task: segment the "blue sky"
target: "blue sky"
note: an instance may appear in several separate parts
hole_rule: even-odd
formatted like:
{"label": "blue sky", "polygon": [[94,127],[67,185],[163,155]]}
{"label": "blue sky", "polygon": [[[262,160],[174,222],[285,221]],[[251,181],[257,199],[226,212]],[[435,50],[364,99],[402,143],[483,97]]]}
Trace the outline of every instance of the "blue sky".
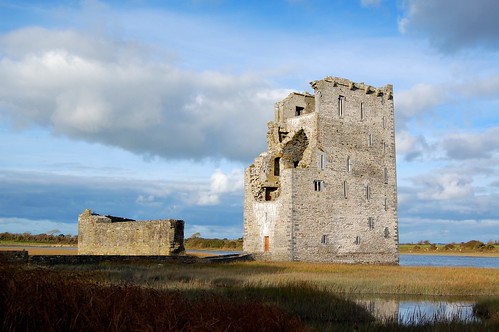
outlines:
{"label": "blue sky", "polygon": [[242,237],[243,171],[266,146],[266,122],[273,119],[273,105],[292,91],[311,91],[309,82],[331,75],[379,86],[393,83],[396,118],[400,242],[427,240],[434,242],[499,240],[499,30],[499,2],[492,0],[357,0],[291,0],[257,1],[206,0],[164,1],[0,1],[0,232],[48,232],[77,233],[77,216],[87,207],[98,213],[138,219],[176,218],[186,220],[186,237],[198,231],[203,237]]}

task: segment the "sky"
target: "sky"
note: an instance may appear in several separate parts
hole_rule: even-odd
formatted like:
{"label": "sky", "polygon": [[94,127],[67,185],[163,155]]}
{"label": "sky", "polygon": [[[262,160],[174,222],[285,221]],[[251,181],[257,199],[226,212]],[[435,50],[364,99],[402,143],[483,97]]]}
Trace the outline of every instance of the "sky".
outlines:
{"label": "sky", "polygon": [[143,220],[169,218],[186,220],[185,237],[198,233],[203,237],[242,238],[244,170],[266,147],[266,123],[274,118],[274,104],[293,91],[313,93],[309,82],[333,75],[376,86],[393,84],[396,128],[399,234],[401,243],[427,240],[437,243],[499,240],[499,19],[499,1],[493,0],[283,0],[241,1],[231,0],[9,1],[0,0],[0,232],[77,234],[77,217],[86,207],[97,213]]}

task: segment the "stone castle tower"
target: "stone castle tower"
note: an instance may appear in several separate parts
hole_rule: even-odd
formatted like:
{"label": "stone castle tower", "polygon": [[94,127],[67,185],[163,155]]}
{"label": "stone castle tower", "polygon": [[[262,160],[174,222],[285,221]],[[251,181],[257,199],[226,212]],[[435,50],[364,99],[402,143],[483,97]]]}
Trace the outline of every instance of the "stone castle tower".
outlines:
{"label": "stone castle tower", "polygon": [[293,93],[275,106],[275,121],[268,123],[268,151],[261,154],[245,172],[244,243],[244,251],[252,253],[258,258],[271,260],[325,262],[398,264],[399,257],[398,236],[396,168],[393,92],[392,85],[376,88],[363,83],[355,83],[343,78],[328,77],[310,83],[316,93]]}

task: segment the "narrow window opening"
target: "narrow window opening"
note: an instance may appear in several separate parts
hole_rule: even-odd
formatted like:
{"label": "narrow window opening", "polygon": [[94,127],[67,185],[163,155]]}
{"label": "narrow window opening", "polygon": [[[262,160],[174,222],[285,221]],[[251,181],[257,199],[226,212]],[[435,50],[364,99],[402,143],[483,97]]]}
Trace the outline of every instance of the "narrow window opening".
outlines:
{"label": "narrow window opening", "polygon": [[384,183],[387,184],[388,184],[388,170],[386,166],[384,169]]}
{"label": "narrow window opening", "polygon": [[387,202],[387,198],[384,198],[384,210],[387,211],[388,207]]}
{"label": "narrow window opening", "polygon": [[320,152],[318,156],[318,167],[320,170],[324,170],[325,168],[326,156],[324,152]]}
{"label": "narrow window opening", "polygon": [[360,105],[360,119],[361,121],[364,120],[365,116],[363,104],[363,102],[361,102]]}
{"label": "narrow window opening", "polygon": [[360,236],[356,236],[354,243],[354,244],[359,245],[360,243]]}
{"label": "narrow window opening", "polygon": [[390,234],[388,227],[385,227],[384,230],[384,236],[385,238],[389,238]]}
{"label": "narrow window opening", "polygon": [[345,199],[348,198],[348,186],[347,181],[344,181],[343,184],[343,194]]}
{"label": "narrow window opening", "polygon": [[347,172],[351,172],[352,170],[352,161],[349,155],[347,158]]}
{"label": "narrow window opening", "polygon": [[345,97],[341,95],[339,95],[338,100],[338,113],[339,117],[343,117],[344,113],[343,115],[344,99]]}
{"label": "narrow window opening", "polygon": [[296,106],[295,109],[295,116],[299,116],[303,114],[304,108],[305,107]]}
{"label": "narrow window opening", "polygon": [[264,252],[269,252],[269,249],[270,245],[269,236],[264,236]]}
{"label": "narrow window opening", "polygon": [[328,236],[326,235],[322,235],[321,238],[321,244],[327,244],[328,242]]}
{"label": "narrow window opening", "polygon": [[314,180],[314,190],[317,191],[323,191],[324,187],[324,181],[320,180]]}
{"label": "narrow window opening", "polygon": [[383,141],[382,146],[383,144],[383,153],[387,154],[386,153],[387,146],[386,142]]}
{"label": "narrow window opening", "polygon": [[370,134],[368,136],[368,146],[371,147],[373,142],[373,136],[374,135]]}
{"label": "narrow window opening", "polygon": [[370,230],[373,230],[374,228],[374,219],[373,217],[369,217],[368,220],[368,226]]}
{"label": "narrow window opening", "polygon": [[280,157],[276,157],[274,160],[274,176],[280,176]]}
{"label": "narrow window opening", "polygon": [[366,185],[365,190],[366,199],[369,200],[371,197],[371,193],[370,186],[368,185]]}

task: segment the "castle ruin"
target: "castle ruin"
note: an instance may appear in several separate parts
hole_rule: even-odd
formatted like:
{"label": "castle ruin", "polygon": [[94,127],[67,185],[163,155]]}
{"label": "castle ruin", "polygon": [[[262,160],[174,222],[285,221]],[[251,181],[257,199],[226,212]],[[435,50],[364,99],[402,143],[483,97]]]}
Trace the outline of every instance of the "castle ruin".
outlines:
{"label": "castle ruin", "polygon": [[343,78],[327,77],[310,83],[315,93],[293,93],[275,105],[275,120],[268,123],[268,151],[262,153],[245,171],[244,238],[244,251],[262,259],[284,261],[398,264],[399,256],[394,111],[392,84],[378,88],[362,83],[355,83]]}
{"label": "castle ruin", "polygon": [[180,254],[185,253],[184,244],[184,221],[171,219],[140,221],[124,218],[94,214],[91,210],[87,209],[78,217],[78,255],[118,255],[141,256],[156,256]]}

